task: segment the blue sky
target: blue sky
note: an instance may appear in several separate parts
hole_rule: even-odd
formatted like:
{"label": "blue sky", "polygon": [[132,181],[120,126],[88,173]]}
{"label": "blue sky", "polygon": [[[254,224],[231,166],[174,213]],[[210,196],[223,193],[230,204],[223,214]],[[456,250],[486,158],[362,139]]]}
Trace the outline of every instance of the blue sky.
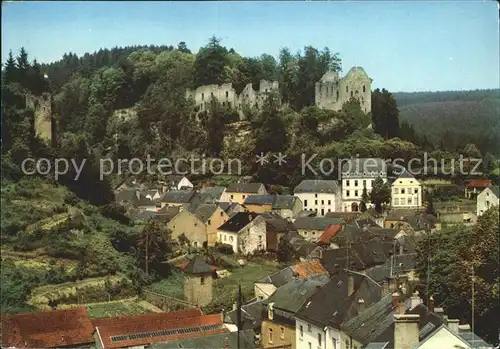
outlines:
{"label": "blue sky", "polygon": [[223,39],[223,44],[246,56],[256,56],[266,52],[277,57],[280,48],[286,46],[295,52],[308,44],[318,48],[328,47],[341,56],[345,73],[353,66],[363,66],[374,81],[373,88],[386,88],[391,91],[426,91],[495,88],[500,87],[499,54],[499,15],[497,1],[418,1],[286,2],[89,2],[2,2],[2,62],[11,48],[14,52],[23,45],[31,57],[36,57],[41,63],[59,59],[63,53],[71,51],[79,55],[107,47],[144,44],[175,44],[184,40],[193,52],[205,44],[212,33]]}

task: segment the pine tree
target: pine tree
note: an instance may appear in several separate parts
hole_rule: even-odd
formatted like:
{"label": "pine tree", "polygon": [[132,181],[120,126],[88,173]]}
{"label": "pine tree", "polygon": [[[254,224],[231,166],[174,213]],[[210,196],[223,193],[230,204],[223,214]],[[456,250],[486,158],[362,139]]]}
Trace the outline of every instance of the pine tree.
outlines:
{"label": "pine tree", "polygon": [[5,83],[9,83],[16,82],[17,76],[17,71],[16,60],[14,59],[12,51],[9,51],[8,57],[6,61],[5,66],[3,73],[3,79]]}
{"label": "pine tree", "polygon": [[24,47],[22,47],[18,56],[16,59],[17,63],[18,74],[19,82],[25,87],[29,87],[29,76],[30,66],[28,58],[28,55]]}

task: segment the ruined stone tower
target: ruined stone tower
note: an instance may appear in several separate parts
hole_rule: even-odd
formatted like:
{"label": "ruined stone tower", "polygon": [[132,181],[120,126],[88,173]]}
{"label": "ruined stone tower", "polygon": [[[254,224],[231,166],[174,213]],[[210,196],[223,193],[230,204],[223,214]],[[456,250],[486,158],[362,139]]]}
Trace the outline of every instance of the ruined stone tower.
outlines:
{"label": "ruined stone tower", "polygon": [[352,98],[358,99],[362,110],[366,113],[371,112],[371,84],[373,80],[368,76],[362,67],[352,67],[349,71],[343,78],[339,77],[338,73],[330,71],[325,73],[321,79],[315,86],[315,102],[318,107],[331,110],[340,111],[343,105]]}
{"label": "ruined stone tower", "polygon": [[34,114],[34,123],[33,121],[35,135],[46,141],[48,144],[53,144],[55,140],[55,123],[53,119],[52,110],[52,98],[49,93],[45,93],[41,96],[34,96],[30,94],[26,95],[26,107],[33,110]]}
{"label": "ruined stone tower", "polygon": [[204,257],[197,255],[184,267],[184,296],[186,301],[200,307],[205,306],[212,301],[212,285],[214,269],[206,263]]}

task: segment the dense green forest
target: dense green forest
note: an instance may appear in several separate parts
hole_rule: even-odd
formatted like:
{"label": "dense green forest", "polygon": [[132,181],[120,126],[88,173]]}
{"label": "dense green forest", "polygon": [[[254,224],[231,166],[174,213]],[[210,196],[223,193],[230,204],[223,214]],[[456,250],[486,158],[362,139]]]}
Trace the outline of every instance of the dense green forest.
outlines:
{"label": "dense green forest", "polygon": [[464,142],[475,144],[481,152],[490,151],[498,156],[500,140],[500,120],[499,116],[500,104],[500,90],[491,90],[458,91],[438,92],[395,93],[394,96],[398,104],[402,120],[407,120],[413,125],[417,133],[426,135],[427,139],[441,148],[452,149],[460,149]]}

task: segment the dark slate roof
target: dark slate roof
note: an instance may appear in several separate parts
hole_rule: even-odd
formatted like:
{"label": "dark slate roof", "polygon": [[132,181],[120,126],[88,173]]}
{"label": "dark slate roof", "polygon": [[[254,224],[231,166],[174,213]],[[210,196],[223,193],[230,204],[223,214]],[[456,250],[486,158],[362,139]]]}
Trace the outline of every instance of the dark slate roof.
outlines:
{"label": "dark slate roof", "polygon": [[133,205],[134,204],[137,206],[156,206],[156,202],[150,199],[143,196],[140,196],[140,198],[136,200],[133,201]]}
{"label": "dark slate roof", "polygon": [[170,191],[165,193],[163,197],[161,198],[161,202],[176,203],[189,203],[195,194],[195,190],[173,190],[175,191]]}
{"label": "dark slate roof", "polygon": [[262,183],[232,183],[227,187],[226,192],[247,193],[257,193],[258,191],[263,185]]}
{"label": "dark slate roof", "polygon": [[314,217],[316,216],[316,212],[314,211],[304,210],[302,210],[298,212],[297,216],[298,218],[307,217]]}
{"label": "dark slate roof", "polygon": [[178,206],[164,206],[164,207],[160,209],[157,213],[155,217],[156,220],[165,221],[169,221],[177,215],[180,211],[180,207]]}
{"label": "dark slate roof", "polygon": [[294,189],[294,193],[337,193],[339,190],[339,186],[336,180],[304,180]]}
{"label": "dark slate roof", "polygon": [[[413,230],[417,231],[434,228],[437,222],[437,218],[434,216],[430,214],[418,214],[420,215],[415,215],[404,217],[402,221],[409,224]],[[398,227],[398,225],[395,226]]]}
{"label": "dark slate roof", "polygon": [[[193,338],[172,341],[164,343],[154,343],[146,347],[149,349],[171,349],[194,348],[236,348],[238,343],[237,332],[227,332],[229,333],[224,333]],[[248,329],[240,332],[240,347],[246,349],[253,349],[258,347],[255,343],[255,333],[253,329]]]}
{"label": "dark slate roof", "polygon": [[[244,330],[251,329],[260,332],[261,325],[262,319],[262,313],[265,308],[264,300],[255,300],[242,306],[242,329]],[[237,324],[237,312],[235,308],[233,310],[226,312],[224,318],[224,323]]]}
{"label": "dark slate roof", "polygon": [[253,205],[272,205],[274,201],[275,197],[274,195],[251,195],[246,198],[243,204],[246,205],[250,204]]}
{"label": "dark slate roof", "polygon": [[325,214],[325,217],[330,218],[341,218],[345,220],[346,222],[350,222],[358,218],[361,214],[360,212],[329,212]]}
{"label": "dark slate roof", "polygon": [[[368,308],[382,298],[382,290],[380,286],[365,275],[349,271],[345,271],[332,277],[330,281],[322,287],[316,291],[314,295],[306,302],[296,314],[297,318],[304,320],[320,327],[329,326],[336,328],[353,317],[358,315],[359,311],[359,299],[364,299],[364,307]],[[353,292],[350,296],[348,293],[348,282],[349,276],[353,277]]]}
{"label": "dark slate roof", "polygon": [[342,227],[344,228],[333,237],[332,242],[336,244],[340,247],[345,247],[349,241],[350,244],[357,243],[372,241],[381,241],[391,243],[397,234],[397,230],[393,229],[387,229],[378,227],[366,227],[362,228],[352,224],[349,224]]}
{"label": "dark slate roof", "polygon": [[269,231],[279,232],[283,232],[296,231],[296,227],[293,223],[273,212],[268,212],[259,215],[265,220]]}
{"label": "dark slate roof", "polygon": [[364,172],[366,175],[364,176],[372,176],[371,173],[375,173],[375,176],[379,176],[381,172],[385,175],[387,172],[387,165],[383,159],[377,158],[353,158],[343,162],[342,169],[342,174],[350,173],[349,174],[350,177],[363,176]]}
{"label": "dark slate roof", "polygon": [[209,195],[213,198],[217,200],[220,198],[226,188],[224,187],[215,186],[213,187],[205,187],[200,189],[200,193]]}
{"label": "dark slate roof", "polygon": [[325,230],[328,226],[333,225],[339,225],[344,223],[343,218],[338,218],[316,217],[298,217],[294,222],[294,224],[297,229],[308,230]]}
{"label": "dark slate roof", "polygon": [[295,252],[299,257],[306,257],[310,256],[312,252],[316,250],[321,249],[317,244],[308,241],[303,238],[297,231],[292,231],[285,234],[281,239],[288,241],[291,245]]}
{"label": "dark slate roof", "polygon": [[388,258],[386,262],[382,265],[375,266],[366,272],[366,275],[372,278],[374,281],[379,282],[387,281],[390,278],[396,277],[397,275],[404,274],[415,269],[416,265],[416,253],[411,254],[395,255]]}
{"label": "dark slate roof", "polygon": [[286,284],[294,279],[294,273],[291,267],[286,267],[275,273],[267,276],[256,281],[258,283],[267,283],[272,284],[277,287],[280,287]]}
{"label": "dark slate roof", "polygon": [[130,202],[130,203],[134,202],[138,200],[138,196],[137,191],[136,189],[127,189],[129,188],[118,191],[120,192],[115,193],[115,201],[120,202]]}
{"label": "dark slate roof", "polygon": [[489,188],[499,199],[500,197],[500,187],[497,185],[492,185],[494,186],[490,186]]}
{"label": "dark slate roof", "polygon": [[395,173],[397,177],[396,178],[396,179],[403,178],[408,178],[415,179],[415,177],[406,169],[402,169],[404,170],[397,172],[399,173]]}
{"label": "dark slate roof", "polygon": [[[419,315],[419,322],[420,336],[419,340],[421,341],[436,330],[444,321],[437,315],[429,311],[429,309],[422,303],[411,309],[406,311],[405,314],[410,314]],[[394,349],[394,320],[393,316],[389,316],[384,322],[380,329],[369,338],[370,342],[388,342],[386,349]]]}
{"label": "dark slate roof", "polygon": [[217,229],[232,232],[238,232],[241,230],[257,217],[258,215],[257,213],[249,212],[238,212],[226,222]]}
{"label": "dark slate roof", "polygon": [[217,202],[216,201],[210,194],[206,193],[200,193],[196,192],[191,199],[189,203],[189,208],[190,212],[194,213],[197,210],[200,205],[207,204],[214,204]]}
{"label": "dark slate roof", "polygon": [[469,343],[473,348],[491,348],[492,346],[484,341],[483,339],[472,333],[473,332],[469,329],[470,330],[465,330],[459,329],[459,336]]}
{"label": "dark slate roof", "polygon": [[380,227],[372,218],[368,218],[367,216],[367,218],[355,220],[355,224],[359,227]]}
{"label": "dark slate roof", "polygon": [[179,183],[184,177],[185,176],[181,175],[171,174],[173,175],[169,175],[164,178],[164,182],[171,186],[177,186]]}
{"label": "dark slate roof", "polygon": [[229,215],[231,215],[235,208],[240,204],[236,202],[218,202],[219,207],[223,210]]}
{"label": "dark slate roof", "polygon": [[218,205],[216,204],[201,204],[196,210],[194,213],[197,218],[204,223],[206,223],[210,218],[218,207]]}
{"label": "dark slate roof", "polygon": [[317,290],[327,283],[330,279],[328,275],[320,275],[304,279],[294,278],[293,280],[278,288],[264,303],[267,304],[274,303],[273,308],[283,310],[292,313],[299,311],[302,306]]}
{"label": "dark slate roof", "polygon": [[372,306],[368,308],[357,316],[352,318],[343,324],[343,330],[357,341],[363,344],[369,343],[376,339],[382,333],[388,328],[390,327],[393,322],[393,316],[395,313],[393,306],[392,294],[388,294]]}
{"label": "dark slate roof", "polygon": [[199,255],[196,255],[187,265],[183,270],[184,273],[193,274],[200,274],[211,273],[213,272],[213,268],[206,263],[205,258]]}
{"label": "dark slate roof", "polygon": [[390,342],[372,342],[368,344],[364,349],[386,349],[389,343]]}
{"label": "dark slate roof", "polygon": [[273,202],[272,209],[278,210],[281,209],[292,209],[298,199],[297,197],[290,195],[276,195],[275,197],[275,201]]}

